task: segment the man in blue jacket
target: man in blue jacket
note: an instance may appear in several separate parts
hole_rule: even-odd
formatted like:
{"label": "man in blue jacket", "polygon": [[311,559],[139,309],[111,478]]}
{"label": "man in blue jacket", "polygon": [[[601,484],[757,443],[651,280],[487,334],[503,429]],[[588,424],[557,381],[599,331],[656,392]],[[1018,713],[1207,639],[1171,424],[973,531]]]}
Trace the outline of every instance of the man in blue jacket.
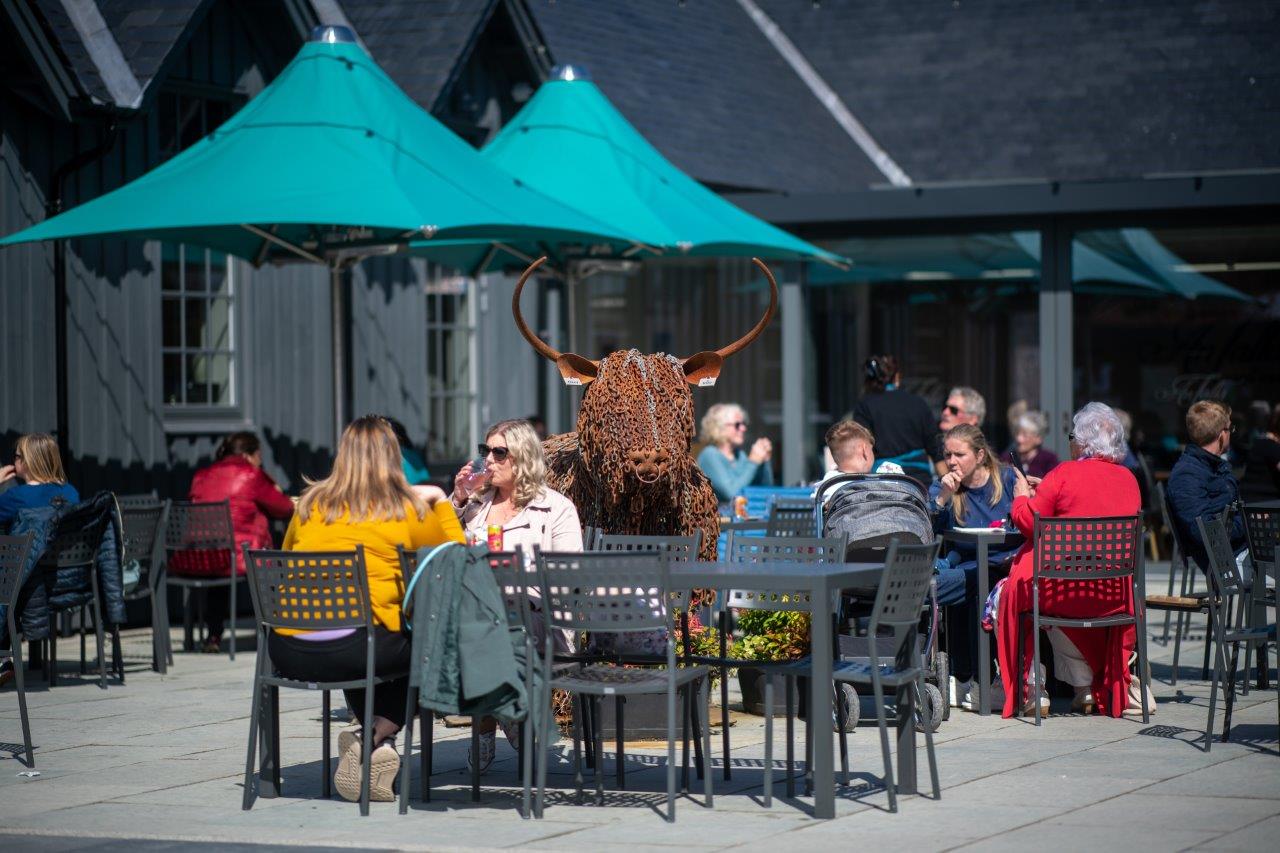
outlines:
{"label": "man in blue jacket", "polygon": [[[1171,471],[1167,486],[1167,495],[1181,539],[1192,558],[1203,571],[1207,571],[1207,554],[1196,519],[1208,515],[1219,515],[1225,507],[1239,499],[1239,490],[1230,465],[1224,455],[1229,447],[1233,430],[1230,407],[1217,400],[1199,400],[1190,407],[1186,416],[1186,425],[1190,441]],[[1246,549],[1247,543],[1243,521],[1239,514],[1234,514],[1230,521],[1229,531],[1233,550],[1238,555]],[[1249,569],[1242,565],[1247,579]]]}

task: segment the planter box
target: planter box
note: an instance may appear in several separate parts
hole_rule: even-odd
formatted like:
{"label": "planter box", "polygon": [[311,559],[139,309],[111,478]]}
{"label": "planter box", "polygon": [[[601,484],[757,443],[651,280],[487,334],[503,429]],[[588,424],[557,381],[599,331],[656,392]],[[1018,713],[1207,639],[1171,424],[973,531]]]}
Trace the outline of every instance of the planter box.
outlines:
{"label": "planter box", "polygon": [[[625,697],[623,719],[624,741],[649,740],[665,740],[667,732],[666,725],[666,693],[654,695],[636,695]],[[605,697],[600,701],[602,737],[606,743],[616,739],[616,706],[615,697]],[[677,694],[676,734],[679,739],[683,704],[681,695]]]}
{"label": "planter box", "polygon": [[[744,710],[748,713],[760,716],[764,715],[765,670],[744,666],[738,669],[739,684]],[[786,712],[785,679],[781,674],[774,674],[774,705],[773,712],[775,717],[782,717]],[[796,679],[796,686],[793,695],[793,706],[799,716],[803,717],[805,704],[801,697],[806,695],[808,679]]]}

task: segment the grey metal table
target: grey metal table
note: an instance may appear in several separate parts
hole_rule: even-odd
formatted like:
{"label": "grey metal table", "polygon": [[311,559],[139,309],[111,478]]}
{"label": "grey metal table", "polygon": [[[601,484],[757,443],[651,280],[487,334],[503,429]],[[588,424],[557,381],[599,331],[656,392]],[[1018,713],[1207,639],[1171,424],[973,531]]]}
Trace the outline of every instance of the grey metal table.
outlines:
{"label": "grey metal table", "polygon": [[[771,561],[764,564],[721,562],[694,562],[671,564],[670,569],[672,586],[684,589],[744,589],[785,592],[808,592],[811,604],[811,648],[831,650],[833,642],[829,603],[838,590],[877,587],[883,572],[882,563],[859,563],[829,564]],[[814,816],[820,818],[835,817],[833,734],[831,724],[816,724],[811,727],[813,742]],[[907,688],[897,694],[898,769],[897,788],[902,793],[916,793],[914,702],[911,689]],[[832,682],[833,654],[813,654],[809,720],[814,721],[832,720]]]}
{"label": "grey metal table", "polygon": [[977,572],[978,592],[973,629],[977,633],[978,645],[978,670],[979,714],[983,716],[990,715],[991,656],[989,635],[981,629],[981,613],[989,593],[989,565],[988,552],[991,545],[1003,546],[1023,542],[1023,536],[1019,531],[1000,528],[951,530],[944,533],[943,538],[947,542],[975,545],[977,549]]}

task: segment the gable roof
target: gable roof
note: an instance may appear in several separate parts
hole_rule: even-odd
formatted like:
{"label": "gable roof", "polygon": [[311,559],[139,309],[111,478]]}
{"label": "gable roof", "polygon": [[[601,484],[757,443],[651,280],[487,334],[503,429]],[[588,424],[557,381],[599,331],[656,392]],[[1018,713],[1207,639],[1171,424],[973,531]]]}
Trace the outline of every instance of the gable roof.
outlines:
{"label": "gable roof", "polygon": [[368,49],[381,66],[409,96],[426,109],[432,109],[456,69],[460,66],[491,15],[496,0],[341,0],[341,8]]}
{"label": "gable roof", "polygon": [[896,0],[863,0],[856,4],[824,3],[818,8],[791,0],[756,0],[915,183],[1124,179],[1163,174],[1275,168],[1280,165],[1280,5],[1242,0],[1196,3],[1179,0],[1138,0],[1123,3],[1001,0],[979,3],[903,3]]}
{"label": "gable roof", "polygon": [[769,43],[735,0],[699,0],[681,6],[671,2],[636,3],[631,0],[561,0],[527,3],[555,62],[586,66],[598,86],[637,129],[675,165],[698,180],[716,187],[767,190],[828,190],[861,187],[884,178]]}

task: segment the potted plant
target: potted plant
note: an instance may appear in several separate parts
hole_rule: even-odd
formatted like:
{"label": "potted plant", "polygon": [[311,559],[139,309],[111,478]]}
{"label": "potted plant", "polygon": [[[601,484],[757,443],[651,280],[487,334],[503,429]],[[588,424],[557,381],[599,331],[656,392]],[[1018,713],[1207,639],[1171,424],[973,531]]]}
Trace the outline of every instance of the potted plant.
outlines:
{"label": "potted plant", "polygon": [[[739,635],[730,648],[730,656],[740,660],[771,662],[797,660],[809,653],[809,614],[797,611],[739,610],[736,619]],[[764,714],[763,702],[765,669],[742,666],[737,670],[744,709],[749,713]],[[785,695],[779,690],[775,696],[775,712],[781,712],[785,707]]]}

